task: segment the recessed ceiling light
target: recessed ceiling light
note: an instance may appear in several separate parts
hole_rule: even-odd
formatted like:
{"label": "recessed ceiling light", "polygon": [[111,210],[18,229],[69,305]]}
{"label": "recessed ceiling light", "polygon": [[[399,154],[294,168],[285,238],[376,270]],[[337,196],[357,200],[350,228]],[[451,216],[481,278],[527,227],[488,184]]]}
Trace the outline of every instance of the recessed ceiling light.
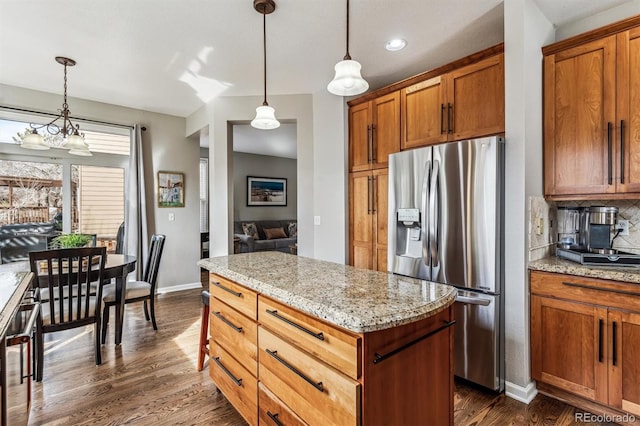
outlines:
{"label": "recessed ceiling light", "polygon": [[397,51],[402,49],[407,46],[407,41],[403,39],[394,39],[387,41],[385,45],[386,50],[391,51]]}

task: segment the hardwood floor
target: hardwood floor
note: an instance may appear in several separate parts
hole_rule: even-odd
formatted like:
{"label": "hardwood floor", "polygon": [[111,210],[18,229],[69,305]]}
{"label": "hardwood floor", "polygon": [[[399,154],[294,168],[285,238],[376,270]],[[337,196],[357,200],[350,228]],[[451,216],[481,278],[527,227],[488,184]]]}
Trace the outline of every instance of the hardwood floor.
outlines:
{"label": "hardwood floor", "polygon": [[[74,330],[46,336],[44,376],[43,382],[35,384],[29,421],[29,425],[119,425],[124,424],[147,425],[241,425],[245,423],[212,382],[206,369],[201,372],[196,372],[196,364],[200,322],[200,291],[196,289],[174,293],[159,295],[156,310],[159,330],[155,333],[150,323],[144,320],[141,304],[133,304],[126,307],[123,343],[119,346],[114,345],[113,326],[109,330],[107,345],[102,348],[103,362],[101,366],[94,366],[92,327],[82,331]],[[574,416],[575,408],[540,394],[529,406],[501,395],[491,394],[457,382],[455,397],[455,425],[575,425]]]}

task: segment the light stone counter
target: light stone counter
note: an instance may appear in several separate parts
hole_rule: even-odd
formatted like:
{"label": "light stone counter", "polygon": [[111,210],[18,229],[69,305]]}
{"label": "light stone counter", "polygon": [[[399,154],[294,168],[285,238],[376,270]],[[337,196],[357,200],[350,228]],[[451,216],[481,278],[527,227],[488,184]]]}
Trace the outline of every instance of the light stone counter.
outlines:
{"label": "light stone counter", "polygon": [[391,274],[356,268],[345,265],[277,252],[256,252],[204,259],[197,263],[201,267],[300,310],[356,333],[376,331],[411,323],[431,316],[445,309],[454,302],[456,294],[454,287]]}
{"label": "light stone counter", "polygon": [[578,263],[556,257],[549,257],[529,263],[529,269],[532,270],[596,278],[627,282],[640,284],[640,268],[632,267],[601,267],[585,266]]}

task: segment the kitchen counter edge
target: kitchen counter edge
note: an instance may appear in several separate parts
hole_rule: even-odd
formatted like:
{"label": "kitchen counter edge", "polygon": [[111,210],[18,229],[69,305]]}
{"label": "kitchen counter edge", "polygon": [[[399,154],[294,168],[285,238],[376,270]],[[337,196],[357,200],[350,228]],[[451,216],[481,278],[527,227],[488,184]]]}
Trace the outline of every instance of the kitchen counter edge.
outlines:
{"label": "kitchen counter edge", "polygon": [[640,284],[640,268],[632,267],[599,267],[587,266],[567,260],[561,259],[557,257],[549,257],[530,262],[527,269],[531,270],[579,276]]}

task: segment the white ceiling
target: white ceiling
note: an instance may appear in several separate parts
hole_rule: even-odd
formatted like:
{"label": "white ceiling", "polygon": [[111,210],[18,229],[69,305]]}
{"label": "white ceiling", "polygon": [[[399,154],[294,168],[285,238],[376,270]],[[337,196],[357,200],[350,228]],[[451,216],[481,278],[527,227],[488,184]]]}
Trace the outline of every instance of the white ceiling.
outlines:
{"label": "white ceiling", "polygon": [[[68,70],[68,96],[186,117],[217,96],[261,96],[263,91],[262,66],[262,16],[254,10],[252,0],[111,0],[0,0],[0,83],[62,94],[62,67],[54,61],[54,56],[67,56],[78,61],[76,66]],[[373,90],[501,42],[503,38],[503,5],[501,0],[351,0],[350,54],[362,63],[363,74]],[[345,54],[345,0],[276,0],[276,11],[267,17],[268,95],[311,93],[324,90],[333,76],[333,67]],[[535,0],[545,15],[557,26],[632,0]],[[395,37],[405,38],[409,45],[399,53],[384,50],[384,42]]]}

